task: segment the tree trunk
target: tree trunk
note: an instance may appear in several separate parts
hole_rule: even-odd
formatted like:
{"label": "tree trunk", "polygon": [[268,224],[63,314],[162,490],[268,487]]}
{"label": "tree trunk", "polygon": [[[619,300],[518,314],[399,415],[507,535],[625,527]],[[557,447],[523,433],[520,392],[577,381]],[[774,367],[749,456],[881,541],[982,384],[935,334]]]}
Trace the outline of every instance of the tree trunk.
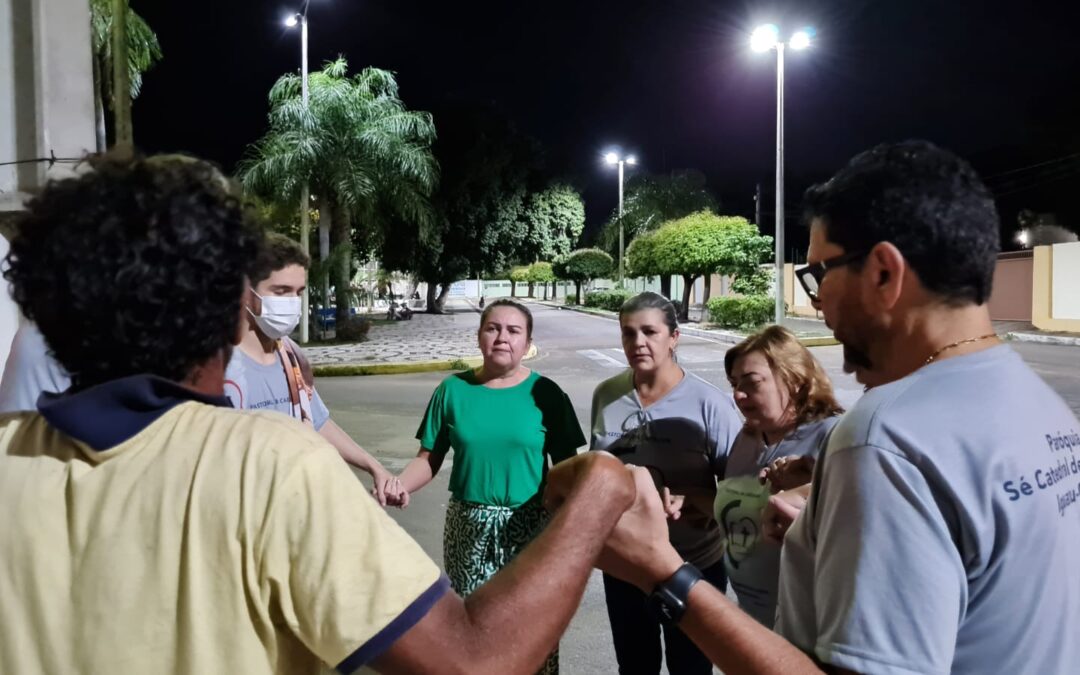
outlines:
{"label": "tree trunk", "polygon": [[[318,237],[319,241],[319,260],[324,263],[329,258],[330,248],[330,229],[334,220],[333,206],[329,200],[320,200],[319,209]],[[322,307],[325,309],[330,307],[329,287],[330,289],[329,272],[324,266],[322,275],[318,281],[320,285],[322,298]]]}
{"label": "tree trunk", "polygon": [[437,303],[436,293],[439,285],[436,281],[427,281],[426,298],[426,313],[434,314],[438,314],[442,313]]}
{"label": "tree trunk", "polygon": [[339,207],[334,209],[333,225],[330,232],[330,243],[338,258],[335,262],[332,273],[335,292],[336,320],[338,326],[343,326],[349,321],[351,302],[350,296],[351,284],[351,262],[350,217],[346,210]]}
{"label": "tree trunk", "polygon": [[580,280],[575,280],[575,304],[581,305],[581,286],[582,284]]}
{"label": "tree trunk", "polygon": [[661,295],[671,300],[672,291],[671,286],[671,275],[660,275]]}
{"label": "tree trunk", "polygon": [[547,282],[543,282],[543,301],[547,301],[549,297],[548,293],[549,291],[549,286]]}
{"label": "tree trunk", "polygon": [[516,292],[516,282],[512,279],[510,280],[511,286],[511,292],[510,297],[514,299]]}
{"label": "tree trunk", "polygon": [[682,301],[679,313],[679,320],[683,322],[689,321],[688,317],[690,296],[694,281],[696,280],[696,276],[683,274],[682,276],[684,281],[684,285]]}
{"label": "tree trunk", "polygon": [[529,283],[528,281],[528,296],[529,298],[533,298],[535,297],[534,292],[534,282],[530,281]]}
{"label": "tree trunk", "polygon": [[435,301],[438,309],[438,313],[441,314],[445,313],[445,305],[453,282],[446,282],[441,285],[439,294]]}
{"label": "tree trunk", "polygon": [[127,39],[128,0],[112,0],[113,17],[111,38],[113,75],[112,83],[114,126],[114,145],[121,154],[129,154],[134,152],[133,134],[131,112],[129,61]]}
{"label": "tree trunk", "polygon": [[107,150],[107,143],[104,110],[103,93],[104,84],[101,69],[101,60],[96,53],[92,55],[92,67],[94,95],[96,151],[101,154]]}
{"label": "tree trunk", "polygon": [[703,297],[702,302],[703,307],[707,307],[708,302],[710,297],[710,293],[711,281],[712,273],[704,275],[703,293]]}

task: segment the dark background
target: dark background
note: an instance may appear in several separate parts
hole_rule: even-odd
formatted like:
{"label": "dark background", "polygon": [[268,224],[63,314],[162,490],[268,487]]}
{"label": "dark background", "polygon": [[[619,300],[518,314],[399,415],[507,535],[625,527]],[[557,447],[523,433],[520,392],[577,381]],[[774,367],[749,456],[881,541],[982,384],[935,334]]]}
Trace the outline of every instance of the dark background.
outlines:
{"label": "dark background", "polygon": [[[1021,209],[1054,214],[1058,222],[1075,231],[1080,223],[1080,155],[1077,29],[1069,3],[930,0],[764,2],[684,0],[551,0],[547,2],[379,0],[312,0],[309,13],[311,69],[342,53],[354,71],[372,65],[396,71],[406,105],[435,114],[466,104],[492,105],[542,143],[549,174],[571,180],[585,195],[589,235],[612,214],[617,193],[615,172],[601,162],[602,153],[614,146],[638,154],[643,170],[659,174],[687,167],[703,171],[726,212],[752,216],[755,183],[765,190],[762,232],[771,235],[775,150],[775,54],[750,52],[747,39],[754,26],[767,20],[779,24],[785,36],[807,24],[816,28],[816,42],[810,50],[786,53],[786,142],[788,235],[791,248],[802,249],[805,235],[795,224],[802,189],[827,177],[855,153],[882,141],[924,136],[969,158],[997,193],[1007,241]],[[165,59],[146,75],[143,93],[133,106],[136,141],[146,151],[186,151],[215,160],[229,170],[266,128],[267,91],[279,75],[299,68],[300,31],[283,28],[282,18],[299,7],[277,0],[233,0],[198,4],[135,0],[131,3],[159,35]]]}

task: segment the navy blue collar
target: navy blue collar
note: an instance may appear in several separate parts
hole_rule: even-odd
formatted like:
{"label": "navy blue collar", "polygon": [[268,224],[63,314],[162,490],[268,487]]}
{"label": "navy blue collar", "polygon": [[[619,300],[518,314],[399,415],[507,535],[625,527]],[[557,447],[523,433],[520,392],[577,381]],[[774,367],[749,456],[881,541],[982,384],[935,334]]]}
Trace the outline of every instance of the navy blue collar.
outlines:
{"label": "navy blue collar", "polygon": [[204,395],[172,381],[154,375],[136,375],[115,380],[74,393],[69,391],[61,394],[45,392],[39,398],[37,408],[51,426],[99,451],[114,447],[135,436],[175,406],[192,400],[221,407],[232,407],[229,398]]}

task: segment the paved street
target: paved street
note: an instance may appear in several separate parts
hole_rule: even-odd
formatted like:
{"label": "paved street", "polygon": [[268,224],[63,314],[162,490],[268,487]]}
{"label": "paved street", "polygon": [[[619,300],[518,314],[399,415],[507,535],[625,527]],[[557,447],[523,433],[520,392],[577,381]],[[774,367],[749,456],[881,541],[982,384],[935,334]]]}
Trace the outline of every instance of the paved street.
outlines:
{"label": "paved street", "polygon": [[[338,423],[393,470],[399,470],[418,449],[414,435],[431,392],[448,373],[441,372],[407,375],[320,379],[317,386]],[[617,324],[612,320],[535,305],[535,339],[541,354],[527,364],[559,383],[570,395],[584,429],[588,426],[591,394],[597,384],[626,366],[621,351]],[[591,580],[583,603],[563,641],[563,671],[569,675],[616,672],[600,579]],[[1080,415],[1080,348],[1015,342],[1013,346],[1064,398]],[[435,559],[441,562],[441,534],[447,495],[447,471],[445,467],[435,482],[413,497],[413,504],[407,511],[392,513]],[[679,361],[689,370],[729,391],[723,372],[723,354],[728,345],[684,335],[679,348]],[[830,373],[842,402],[849,405],[860,396],[860,386],[842,372],[840,347],[819,347],[812,350]],[[453,316],[453,323],[479,320],[477,314]]]}

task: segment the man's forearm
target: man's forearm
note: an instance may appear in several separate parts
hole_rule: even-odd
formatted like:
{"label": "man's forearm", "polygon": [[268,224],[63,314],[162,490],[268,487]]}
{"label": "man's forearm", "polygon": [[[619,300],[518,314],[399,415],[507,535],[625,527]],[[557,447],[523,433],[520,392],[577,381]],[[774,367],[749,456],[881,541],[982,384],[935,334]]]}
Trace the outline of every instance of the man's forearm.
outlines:
{"label": "man's forearm", "polygon": [[741,610],[712,585],[699,582],[692,588],[688,599],[687,612],[678,626],[706,655],[710,661],[728,675],[784,673],[789,674],[818,673],[822,672],[809,657],[779,635],[763,626]]}

